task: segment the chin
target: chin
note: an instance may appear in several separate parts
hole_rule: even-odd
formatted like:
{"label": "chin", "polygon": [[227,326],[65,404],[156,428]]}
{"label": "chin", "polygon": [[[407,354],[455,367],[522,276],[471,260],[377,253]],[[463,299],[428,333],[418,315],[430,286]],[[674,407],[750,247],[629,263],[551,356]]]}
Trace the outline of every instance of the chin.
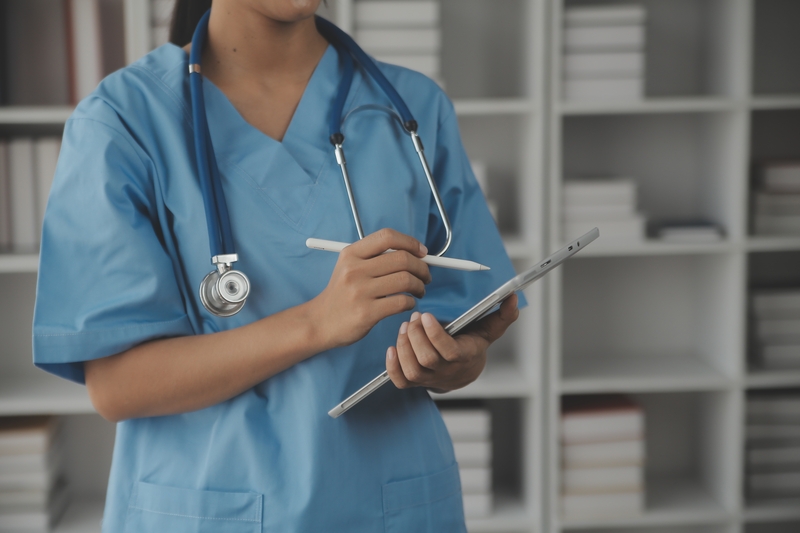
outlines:
{"label": "chin", "polygon": [[283,22],[293,22],[313,16],[321,4],[321,0],[249,0],[254,6],[259,11],[266,16],[275,20]]}

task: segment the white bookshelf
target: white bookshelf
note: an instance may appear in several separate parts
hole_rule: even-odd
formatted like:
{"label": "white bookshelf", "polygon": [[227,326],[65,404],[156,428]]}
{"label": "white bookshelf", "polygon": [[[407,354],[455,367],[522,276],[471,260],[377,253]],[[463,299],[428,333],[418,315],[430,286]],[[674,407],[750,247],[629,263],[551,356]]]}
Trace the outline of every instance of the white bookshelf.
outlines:
{"label": "white bookshelf", "polygon": [[[563,175],[586,173],[625,173],[638,178],[640,205],[651,216],[707,216],[725,226],[725,240],[711,245],[598,242],[527,292],[529,306],[507,337],[492,348],[485,374],[469,387],[434,399],[482,399],[495,415],[495,447],[502,451],[495,478],[496,505],[492,517],[468,520],[469,532],[779,533],[800,531],[800,506],[796,502],[750,503],[743,497],[743,406],[748,391],[800,386],[800,372],[768,372],[751,369],[748,363],[747,296],[751,286],[800,286],[800,237],[759,237],[748,234],[748,204],[751,159],[762,157],[800,157],[800,35],[793,28],[800,15],[797,0],[640,0],[648,7],[646,99],[637,102],[567,103],[561,101],[561,32],[564,6],[605,0],[442,0],[442,70],[446,88],[453,99],[469,156],[487,162],[491,194],[502,210],[498,223],[518,270],[560,245],[560,196]],[[0,314],[4,344],[0,359],[0,415],[47,413],[63,416],[68,438],[69,472],[77,497],[56,530],[60,533],[98,533],[115,429],[94,413],[84,388],[47,375],[31,367],[30,330],[38,255],[0,254],[0,291],[16,305]],[[558,408],[563,395],[614,392],[631,393],[644,407],[647,419],[647,510],[641,516],[602,520],[562,520],[559,510]],[[0,133],[59,132],[71,111],[70,107],[0,107]],[[129,63],[150,50],[148,0],[114,0],[122,5],[125,57]],[[355,0],[330,0],[324,13],[350,32]]]}

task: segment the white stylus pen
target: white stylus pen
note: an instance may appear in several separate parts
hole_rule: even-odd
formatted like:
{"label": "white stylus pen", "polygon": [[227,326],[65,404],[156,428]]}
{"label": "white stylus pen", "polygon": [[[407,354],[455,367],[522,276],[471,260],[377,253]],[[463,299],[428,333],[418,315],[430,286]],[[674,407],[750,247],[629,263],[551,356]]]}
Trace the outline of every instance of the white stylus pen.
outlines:
{"label": "white stylus pen", "polygon": [[[490,267],[472,261],[427,255],[420,260],[429,265],[465,271],[479,271],[490,270]],[[306,240],[306,247],[313,249],[334,252],[340,252],[351,243],[347,243],[327,240],[322,239],[310,238]],[[387,253],[394,250],[387,250]]]}

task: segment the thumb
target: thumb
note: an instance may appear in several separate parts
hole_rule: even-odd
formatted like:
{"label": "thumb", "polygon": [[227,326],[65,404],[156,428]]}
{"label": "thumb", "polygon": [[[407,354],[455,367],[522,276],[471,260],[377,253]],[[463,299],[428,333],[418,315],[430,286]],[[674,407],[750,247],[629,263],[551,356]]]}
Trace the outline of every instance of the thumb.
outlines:
{"label": "thumb", "polygon": [[475,332],[486,340],[491,343],[503,335],[507,329],[519,316],[518,299],[516,292],[502,302],[499,310],[486,317],[479,322],[478,327]]}

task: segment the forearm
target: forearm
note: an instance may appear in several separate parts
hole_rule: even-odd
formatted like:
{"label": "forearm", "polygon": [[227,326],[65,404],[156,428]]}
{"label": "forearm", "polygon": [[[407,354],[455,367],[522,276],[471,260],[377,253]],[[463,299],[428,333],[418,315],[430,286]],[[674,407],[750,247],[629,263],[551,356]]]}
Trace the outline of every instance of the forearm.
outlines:
{"label": "forearm", "polygon": [[166,415],[193,411],[214,405],[235,396],[303,360],[328,348],[314,327],[316,322],[309,302],[236,329],[217,333],[150,341],[120,354],[85,363],[86,382],[92,402],[99,413],[107,419],[117,421],[132,418]]}

